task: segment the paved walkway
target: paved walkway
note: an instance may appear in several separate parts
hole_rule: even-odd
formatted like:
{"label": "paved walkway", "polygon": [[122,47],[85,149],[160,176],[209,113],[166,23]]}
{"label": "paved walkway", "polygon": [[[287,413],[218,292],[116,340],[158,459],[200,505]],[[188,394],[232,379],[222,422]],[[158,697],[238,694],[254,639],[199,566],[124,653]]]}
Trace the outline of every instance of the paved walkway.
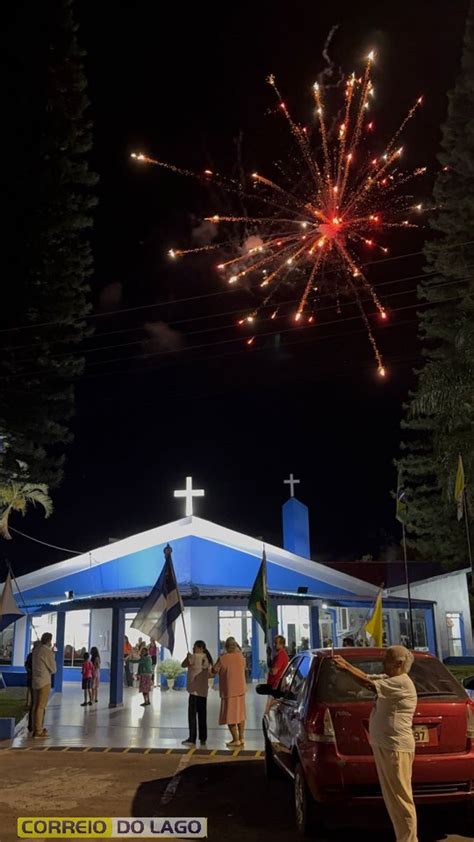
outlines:
{"label": "paved walkway", "polygon": [[[12,741],[15,749],[29,745],[102,747],[111,748],[178,748],[188,735],[187,722],[188,693],[184,690],[179,691],[154,689],[151,694],[151,705],[145,708],[141,707],[142,697],[135,688],[124,688],[124,706],[116,709],[108,709],[109,688],[107,684],[101,685],[98,703],[86,708],[80,707],[83,696],[79,684],[65,683],[63,693],[53,695],[47,709],[45,723],[50,735],[46,740],[33,740],[24,731]],[[247,728],[244,749],[257,751],[263,748],[261,721],[265,704],[265,697],[256,696],[254,685],[249,685],[247,695]],[[207,748],[212,749],[224,749],[226,741],[230,739],[228,728],[217,725],[220,703],[218,691],[211,689],[208,698],[208,735]]]}
{"label": "paved walkway", "polygon": [[[209,842],[296,842],[292,781],[281,779],[269,782],[265,779],[263,762],[256,760],[215,757],[210,759],[188,754],[182,757],[167,755],[103,754],[59,752],[7,751],[0,757],[3,771],[0,798],[0,842],[16,842],[17,816],[136,816],[208,816]],[[318,838],[318,842],[388,842],[394,838],[381,810],[364,808],[358,816],[342,807],[328,814],[328,832]],[[472,842],[472,835],[462,835],[460,810],[443,807],[420,814],[419,842]],[[332,824],[337,820],[343,828]]]}

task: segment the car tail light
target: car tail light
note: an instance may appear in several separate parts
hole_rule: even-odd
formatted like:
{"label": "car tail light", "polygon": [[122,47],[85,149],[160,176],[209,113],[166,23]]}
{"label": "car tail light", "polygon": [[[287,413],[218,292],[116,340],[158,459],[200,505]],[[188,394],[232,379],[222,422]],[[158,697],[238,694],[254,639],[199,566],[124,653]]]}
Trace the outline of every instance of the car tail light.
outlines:
{"label": "car tail light", "polygon": [[466,708],[467,720],[467,738],[474,741],[474,705],[468,704]]}
{"label": "car tail light", "polygon": [[308,728],[308,737],[310,741],[326,743],[336,744],[336,735],[329,708],[325,708],[322,723],[320,721],[317,726],[312,729]]}

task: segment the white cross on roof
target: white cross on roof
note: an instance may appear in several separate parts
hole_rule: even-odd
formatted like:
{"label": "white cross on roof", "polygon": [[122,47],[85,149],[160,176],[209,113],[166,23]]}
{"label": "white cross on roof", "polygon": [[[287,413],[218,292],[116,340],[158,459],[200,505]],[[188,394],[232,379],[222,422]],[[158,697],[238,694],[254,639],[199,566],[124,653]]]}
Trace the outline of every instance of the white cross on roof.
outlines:
{"label": "white cross on roof", "polygon": [[193,515],[193,497],[204,497],[206,492],[202,489],[193,489],[192,484],[192,477],[186,477],[186,488],[183,490],[174,490],[174,498],[185,498],[186,504],[185,513],[186,517]]}
{"label": "white cross on roof", "polygon": [[296,484],[300,484],[300,480],[299,479],[295,479],[293,473],[291,473],[289,477],[289,478],[284,480],[284,484],[286,484],[290,485],[290,497],[294,497],[294,487]]}

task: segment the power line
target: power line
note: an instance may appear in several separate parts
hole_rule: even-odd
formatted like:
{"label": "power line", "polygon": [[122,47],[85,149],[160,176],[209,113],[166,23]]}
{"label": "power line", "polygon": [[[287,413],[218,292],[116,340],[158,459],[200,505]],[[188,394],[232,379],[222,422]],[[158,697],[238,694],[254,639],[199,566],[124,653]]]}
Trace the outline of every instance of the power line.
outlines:
{"label": "power line", "polygon": [[[152,358],[186,352],[200,350],[244,341],[241,335],[228,339],[181,348],[179,352],[173,349],[166,349],[151,353],[144,353],[127,357],[120,357],[88,363],[88,369],[99,366],[112,364],[118,362],[127,362],[140,359],[146,360]],[[306,326],[307,329],[319,328],[334,324],[340,324],[353,321],[357,321],[361,318],[359,314],[345,318],[328,321],[318,325]],[[2,380],[20,377],[37,377],[50,374],[49,370],[38,370],[34,372],[23,372],[13,375],[9,378],[3,376]],[[294,332],[294,327],[288,328],[257,334],[258,338],[264,338]],[[414,304],[392,309],[392,313],[415,309],[424,306],[429,306],[431,302],[417,302]],[[445,303],[460,300],[457,296],[442,302]],[[327,337],[317,337],[314,341],[323,341]],[[384,329],[395,326],[395,324],[385,324]],[[295,344],[299,343],[290,343],[290,347]]]}
{"label": "power line", "polygon": [[[222,318],[229,315],[236,316],[248,312],[249,307],[247,307],[216,313],[208,313],[198,316],[189,317],[184,319],[171,320],[169,326],[176,326],[197,321],[211,320],[215,318]],[[433,272],[427,273],[423,272],[415,275],[401,277],[371,285],[374,289],[378,290],[382,287],[394,285],[410,281],[424,279],[439,273]],[[51,346],[57,344],[64,344],[64,340],[55,340],[43,342],[29,343],[23,345],[17,345],[3,346],[2,350],[6,351],[13,350],[15,351],[38,347]],[[90,336],[84,338],[83,342],[91,339],[101,338],[114,335],[146,330],[144,325],[138,325],[130,328],[123,328],[112,331],[108,331]],[[323,292],[317,296],[319,300],[327,298],[334,298],[334,292]],[[297,303],[299,298],[282,301],[278,306],[281,307]],[[349,306],[354,302],[352,301],[342,301],[341,306]],[[406,294],[416,291],[416,288],[404,291]],[[467,277],[451,283],[461,282],[470,279]],[[318,308],[320,313],[322,308]]]}
{"label": "power line", "polygon": [[[179,352],[196,350],[207,347],[213,347],[238,341],[242,341],[242,337],[236,337],[231,339],[221,340],[201,345],[195,345],[184,348]],[[361,318],[359,314],[341,319],[337,319],[325,322],[321,325],[314,325],[314,327],[321,327],[333,324],[339,324],[351,321],[357,321]],[[136,359],[153,357],[168,354],[175,354],[176,350],[167,350],[169,349],[151,353],[146,353],[127,358],[125,359]],[[295,331],[293,326],[288,328],[266,332],[257,334],[259,338],[265,338]],[[415,304],[392,309],[393,313],[405,310],[409,310],[423,306],[427,306],[430,302],[422,303],[418,302]],[[123,357],[110,360],[89,363],[89,366],[103,365],[113,362],[124,361]],[[452,301],[458,300],[458,296],[450,299],[446,299],[445,303]]]}
{"label": "power line", "polygon": [[9,526],[9,530],[29,540],[47,547],[55,549],[64,552],[70,553],[74,555],[81,555],[86,554],[86,551],[79,551],[73,550],[66,548],[57,546],[33,537],[19,530]]}
{"label": "power line", "polygon": [[[148,341],[153,341],[153,337],[147,336],[128,342],[99,346],[93,348],[72,350],[58,354],[51,355],[47,360],[52,361],[81,358],[87,354],[98,353],[103,351],[140,345]],[[186,333],[186,337],[221,331],[235,327],[234,323],[226,325],[220,325]],[[397,292],[389,293],[384,296],[384,301],[402,295],[408,295],[414,293],[416,289],[408,289]],[[453,286],[468,280],[469,276],[465,278],[450,281],[437,285],[437,289]],[[235,310],[220,314],[220,317],[241,315],[249,312],[249,307],[241,310]],[[316,307],[316,313],[319,314],[334,309],[334,304],[323,307]],[[197,321],[208,320],[208,316],[202,316],[181,321],[186,323]],[[279,308],[298,302],[298,298],[280,303]],[[340,306],[345,308],[355,305],[353,300],[341,302]],[[36,357],[27,357],[17,361],[21,363],[35,361]],[[270,316],[259,318],[259,323],[267,322],[272,320]],[[360,300],[363,304],[372,301],[371,296]],[[384,283],[398,283],[411,278],[406,278]],[[172,322],[170,326],[175,326],[181,322]],[[419,302],[420,307],[430,302]],[[332,322],[322,322],[321,326]],[[344,318],[335,321],[343,322]],[[23,346],[27,348],[32,346]]]}
{"label": "power line", "polygon": [[[139,305],[134,307],[119,309],[98,313],[86,314],[80,318],[68,322],[60,321],[52,321],[40,323],[36,323],[5,328],[0,328],[0,333],[16,332],[22,330],[28,330],[59,325],[65,325],[70,326],[81,322],[87,319],[93,319],[116,315],[121,315],[146,309],[161,307],[173,306],[177,304],[210,298],[235,292],[241,289],[237,287],[232,289],[225,289],[215,292],[186,297],[181,299],[176,299],[172,301],[158,302],[146,305]],[[423,250],[365,262],[360,265],[364,266],[375,265],[408,258],[424,254]],[[442,246],[446,249],[459,248],[474,244],[474,240]]]}

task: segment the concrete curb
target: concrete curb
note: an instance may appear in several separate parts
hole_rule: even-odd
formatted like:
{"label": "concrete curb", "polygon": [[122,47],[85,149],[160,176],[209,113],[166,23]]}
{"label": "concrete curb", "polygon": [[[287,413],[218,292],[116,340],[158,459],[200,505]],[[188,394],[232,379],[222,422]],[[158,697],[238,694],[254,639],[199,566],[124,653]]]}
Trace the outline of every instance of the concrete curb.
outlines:
{"label": "concrete curb", "polygon": [[10,740],[14,738],[15,732],[15,717],[0,717],[0,740]]}
{"label": "concrete curb", "polygon": [[228,757],[254,759],[263,759],[264,752],[260,750],[253,750],[237,749],[233,750],[199,748],[195,749],[141,748],[131,747],[59,746],[45,746],[33,741],[32,745],[15,747],[9,746],[0,746],[0,751],[29,751],[81,753],[140,754],[144,755],[155,754],[171,756],[182,755],[205,757],[223,756]]}

